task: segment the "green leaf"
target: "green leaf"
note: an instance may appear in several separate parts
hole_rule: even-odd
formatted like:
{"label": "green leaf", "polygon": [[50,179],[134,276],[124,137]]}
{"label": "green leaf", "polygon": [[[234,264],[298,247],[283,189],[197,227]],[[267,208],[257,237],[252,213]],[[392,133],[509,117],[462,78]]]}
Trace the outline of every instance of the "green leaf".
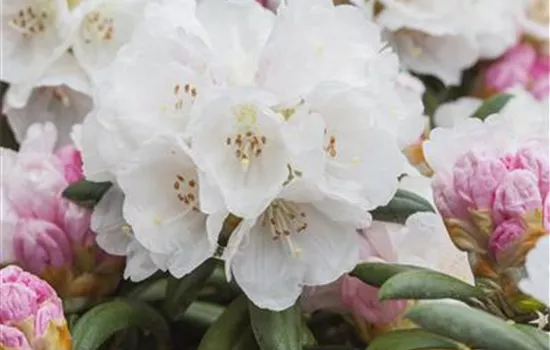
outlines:
{"label": "green leaf", "polygon": [[195,301],[188,307],[184,314],[177,318],[177,321],[182,321],[196,325],[203,328],[207,328],[216,321],[225,310],[223,306],[211,303],[199,301]]}
{"label": "green leaf", "polygon": [[394,196],[387,205],[375,209],[372,213],[374,220],[400,223],[404,223],[410,215],[419,212],[435,212],[433,206],[424,198],[412,192],[399,188]]}
{"label": "green leaf", "polygon": [[501,319],[482,311],[462,305],[447,303],[437,303],[433,302],[419,304],[411,308],[405,315],[409,319],[427,331],[461,342],[472,348],[490,350],[540,350],[540,346],[532,339],[516,328]]}
{"label": "green leaf", "polygon": [[509,101],[514,96],[510,94],[497,94],[486,100],[483,103],[474,113],[470,118],[475,118],[483,120],[489,116],[496,113],[500,112],[506,105]]}
{"label": "green leaf", "polygon": [[72,331],[73,345],[74,349],[83,350],[96,350],[113,335],[119,331],[134,327],[139,328],[145,332],[152,333],[155,337],[157,341],[157,349],[161,350],[170,348],[170,330],[163,316],[145,303],[122,299],[112,301],[101,304],[95,307],[83,315],[77,322]]}
{"label": "green leaf", "polygon": [[63,192],[63,196],[68,199],[84,207],[93,208],[112,185],[112,182],[92,182],[84,179],[73,183],[68,186]]}
{"label": "green leaf", "polygon": [[527,325],[521,324],[514,324],[514,326],[521,331],[534,340],[540,345],[541,345],[544,350],[550,349],[550,335],[547,333],[535,327]]}
{"label": "green leaf", "polygon": [[390,278],[398,274],[414,270],[425,270],[419,267],[410,265],[379,263],[363,263],[356,266],[350,274],[351,275],[374,287],[380,287]]}
{"label": "green leaf", "polygon": [[312,346],[317,345],[317,341],[311,330],[309,328],[306,321],[302,318],[301,337],[301,343],[302,347]]}
{"label": "green leaf", "polygon": [[202,288],[212,273],[216,265],[216,261],[213,259],[208,259],[189,274],[180,279],[169,277],[166,292],[166,297],[164,307],[166,313],[174,319],[183,313],[187,308],[197,297]]}
{"label": "green leaf", "polygon": [[387,333],[374,339],[368,346],[367,350],[406,350],[429,349],[458,349],[456,350],[464,349],[464,347],[453,341],[432,333],[419,329],[412,329],[410,330],[399,330]]}
{"label": "green leaf", "polygon": [[392,277],[385,282],[380,289],[379,296],[380,300],[397,299],[438,299],[449,298],[464,301],[469,301],[473,298],[484,299],[484,294],[482,290],[455,278],[435,271],[425,270],[414,270],[398,274]]}
{"label": "green leaf", "polygon": [[241,295],[230,304],[217,320],[206,332],[197,350],[204,350],[237,349],[236,347],[241,340],[241,338],[250,327],[250,321],[248,313],[248,303],[245,296]]}
{"label": "green leaf", "polygon": [[301,313],[296,305],[282,311],[273,311],[265,309],[261,309],[249,301],[249,310],[252,327],[257,341],[261,350],[301,350]]}
{"label": "green leaf", "polygon": [[148,279],[139,284],[125,294],[129,299],[133,299],[150,302],[157,301],[165,299],[168,280],[166,277],[161,279]]}

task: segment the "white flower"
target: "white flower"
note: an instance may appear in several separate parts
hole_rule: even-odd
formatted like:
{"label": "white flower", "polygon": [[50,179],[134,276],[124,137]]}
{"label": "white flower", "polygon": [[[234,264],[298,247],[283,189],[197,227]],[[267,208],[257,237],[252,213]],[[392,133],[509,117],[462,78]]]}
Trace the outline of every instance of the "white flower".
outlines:
{"label": "white flower", "polygon": [[91,229],[97,233],[96,241],[100,247],[108,253],[113,255],[126,256],[126,265],[124,273],[124,278],[137,282],[145,279],[160,269],[151,257],[152,253],[144,248],[135,238],[131,228],[124,219],[122,215],[122,209],[124,196],[120,189],[114,185],[104,195],[94,208],[91,220]]}
{"label": "white flower", "polygon": [[550,292],[549,287],[550,265],[549,261],[550,251],[550,236],[546,236],[539,239],[535,247],[528,253],[525,265],[528,277],[519,282],[519,287],[526,293],[531,295],[541,301],[547,306],[550,306]]}
{"label": "white flower", "polygon": [[69,143],[70,139],[69,135],[74,123],[80,123],[92,108],[92,100],[86,95],[65,86],[60,86],[50,87],[44,86],[33,90],[26,106],[21,108],[12,108],[8,105],[5,106],[5,113],[17,140],[21,142],[24,138],[27,130],[32,123],[49,121],[54,123],[58,131],[58,145],[63,145]]}
{"label": "white flower", "polygon": [[477,109],[482,105],[483,101],[477,98],[466,96],[468,97],[462,97],[454,101],[440,104],[434,114],[434,122],[436,126],[443,127],[451,127],[460,121],[472,116]]}
{"label": "white flower", "polygon": [[1,80],[14,84],[27,83],[39,77],[56,59],[62,55],[69,45],[68,41],[70,36],[66,30],[68,23],[68,6],[65,1],[47,0],[8,0],[2,2],[2,44],[1,57],[3,66]]}
{"label": "white flower", "polygon": [[206,224],[207,216],[200,211],[198,174],[187,147],[172,136],[160,136],[144,143],[119,172],[117,178],[125,196],[123,209],[124,217],[131,226],[135,236],[140,243],[151,252],[170,256],[167,262],[167,267],[173,275],[180,277],[188,273],[213,254],[217,242],[211,242],[206,232]]}
{"label": "white flower", "polygon": [[423,1],[416,0],[405,2],[394,0],[383,0],[384,9],[376,16],[376,22],[388,32],[390,41],[406,67],[419,73],[435,75],[445,83],[455,85],[459,83],[462,71],[475,63],[479,56],[479,49],[475,36],[467,17],[472,10],[468,1],[456,0],[442,2],[437,0]]}

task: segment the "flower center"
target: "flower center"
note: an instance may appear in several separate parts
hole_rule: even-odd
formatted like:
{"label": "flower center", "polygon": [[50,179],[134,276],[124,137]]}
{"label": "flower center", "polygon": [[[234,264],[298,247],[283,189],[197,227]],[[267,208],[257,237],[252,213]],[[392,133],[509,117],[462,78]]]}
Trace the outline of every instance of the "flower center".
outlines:
{"label": "flower center", "polygon": [[173,186],[176,196],[180,202],[186,206],[191,208],[192,211],[200,212],[198,207],[197,186],[197,181],[195,177],[186,178],[181,174],[177,174],[174,181]]}
{"label": "flower center", "polygon": [[235,114],[238,124],[238,131],[235,135],[227,137],[225,142],[226,146],[234,148],[235,152],[234,151],[235,156],[241,163],[243,170],[247,170],[250,164],[251,159],[258,158],[262,155],[263,150],[267,143],[267,137],[253,130],[256,124],[257,117],[257,113],[254,106],[245,105],[240,107],[239,111]]}
{"label": "flower center", "polygon": [[88,14],[85,18],[83,22],[82,29],[82,35],[85,43],[90,44],[94,41],[109,41],[113,38],[114,26],[114,19],[106,16],[99,11],[93,11]]}
{"label": "flower center", "polygon": [[21,9],[15,14],[9,22],[9,26],[21,34],[24,38],[29,39],[45,31],[51,23],[54,17],[49,6],[50,2],[48,2],[42,6],[30,5]]}
{"label": "flower center", "polygon": [[291,235],[291,233],[299,233],[305,231],[308,227],[306,214],[302,211],[299,208],[296,204],[284,200],[278,199],[273,201],[264,213],[260,221],[262,226],[264,227],[268,226],[272,235],[274,240]]}

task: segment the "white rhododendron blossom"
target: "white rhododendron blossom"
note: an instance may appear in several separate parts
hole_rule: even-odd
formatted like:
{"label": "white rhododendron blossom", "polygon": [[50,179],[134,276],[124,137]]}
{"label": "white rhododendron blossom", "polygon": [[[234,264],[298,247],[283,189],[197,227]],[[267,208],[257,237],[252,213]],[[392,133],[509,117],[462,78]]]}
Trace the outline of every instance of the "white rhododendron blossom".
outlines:
{"label": "white rhododendron blossom", "polygon": [[[380,38],[380,31],[356,6],[334,6],[331,1],[291,1],[278,7],[277,15],[254,1],[166,1],[148,4],[130,42],[119,50],[112,64],[97,76],[96,105],[83,124],[81,141],[86,178],[95,181],[116,181],[124,193],[123,216],[132,228],[133,236],[151,255],[156,265],[181,278],[215,253],[226,260],[226,269],[257,306],[279,310],[289,307],[296,301],[304,285],[327,284],[353,268],[359,259],[356,230],[370,223],[369,211],[389,201],[397,189],[397,178],[407,162],[400,150],[419,138],[424,124],[420,99],[423,89],[414,78],[400,78],[397,57]],[[223,251],[217,244],[223,220],[229,215],[242,218]]]}
{"label": "white rhododendron blossom", "polygon": [[550,305],[550,292],[549,287],[550,265],[550,237],[547,236],[540,239],[532,250],[528,253],[525,266],[527,271],[528,276],[519,283],[519,287],[525,292],[535,297],[548,306]]}

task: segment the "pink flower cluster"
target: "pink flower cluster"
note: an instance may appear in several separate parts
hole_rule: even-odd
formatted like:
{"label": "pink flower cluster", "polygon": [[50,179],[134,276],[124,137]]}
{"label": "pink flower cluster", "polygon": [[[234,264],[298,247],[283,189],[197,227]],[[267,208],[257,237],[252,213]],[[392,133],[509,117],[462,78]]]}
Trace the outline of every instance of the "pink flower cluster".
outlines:
{"label": "pink flower cluster", "polygon": [[[500,255],[515,243],[520,243],[527,232],[540,231],[548,231],[549,227],[549,163],[547,147],[541,143],[535,142],[521,148],[517,152],[503,156],[496,156],[480,151],[470,151],[460,157],[455,164],[451,176],[440,174],[436,175],[433,185],[435,202],[446,222],[454,221],[460,224],[462,230],[477,238],[478,246],[469,247],[474,251],[487,251],[498,260]],[[449,229],[452,236],[453,230]]]}
{"label": "pink flower cluster", "polygon": [[520,43],[512,48],[499,59],[490,66],[485,73],[485,85],[489,90],[497,92],[502,92],[510,88],[517,86],[523,87],[532,93],[537,99],[542,100],[549,97],[550,91],[550,57],[545,54],[538,53],[533,46],[526,43]]}
{"label": "pink flower cluster", "polygon": [[107,255],[95,247],[95,233],[90,229],[91,211],[73,203],[63,197],[62,192],[69,184],[83,178],[81,155],[73,145],[67,145],[55,151],[56,133],[55,127],[51,123],[31,125],[18,153],[8,150],[2,149],[2,161],[8,165],[2,175],[0,186],[2,194],[2,245],[0,255],[2,263],[16,263],[28,271],[49,281],[63,297],[74,294],[70,290],[69,284],[80,274],[94,268]]}
{"label": "pink flower cluster", "polygon": [[71,339],[64,316],[61,301],[52,288],[46,282],[16,266],[9,266],[0,270],[0,349],[27,350],[37,349],[48,350],[71,350]]}

